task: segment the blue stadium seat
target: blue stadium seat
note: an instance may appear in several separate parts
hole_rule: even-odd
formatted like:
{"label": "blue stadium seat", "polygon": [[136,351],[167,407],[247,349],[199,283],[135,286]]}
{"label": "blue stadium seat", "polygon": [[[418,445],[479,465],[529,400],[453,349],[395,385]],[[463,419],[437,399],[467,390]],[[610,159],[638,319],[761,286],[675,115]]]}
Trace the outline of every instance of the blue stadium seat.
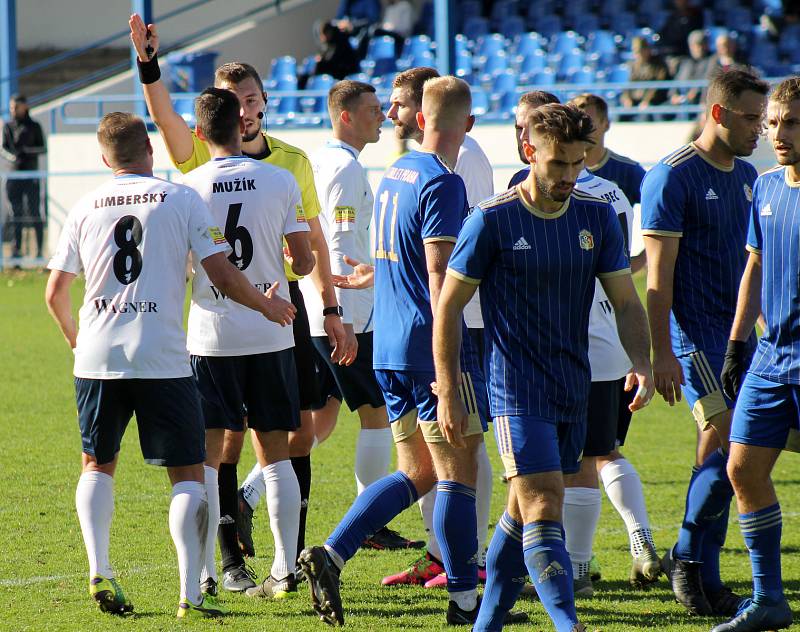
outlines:
{"label": "blue stadium seat", "polygon": [[472,55],[467,51],[463,51],[455,55],[455,75],[463,80],[470,82],[473,74],[473,64]]}
{"label": "blue stadium seat", "polygon": [[397,73],[393,72],[388,73],[373,77],[370,82],[377,90],[391,90],[392,84]]}
{"label": "blue stadium seat", "polygon": [[799,63],[795,60],[797,54],[800,50],[800,24],[787,24],[782,30],[778,44],[778,49],[781,54],[788,57],[792,63]]}
{"label": "blue stadium seat", "polygon": [[430,36],[433,36],[434,30],[434,9],[433,0],[427,0],[422,6],[419,12],[418,17],[414,30],[415,34],[422,34]]}
{"label": "blue stadium seat", "polygon": [[493,77],[498,74],[507,70],[509,66],[508,57],[504,51],[497,51],[497,52],[484,58],[480,58],[478,61],[479,63],[477,69],[479,73],[489,75]]}
{"label": "blue stadium seat", "polygon": [[577,84],[593,84],[595,81],[595,73],[589,66],[585,66],[575,70],[568,75],[567,79],[570,83]]}
{"label": "blue stadium seat", "polygon": [[540,88],[554,85],[556,82],[556,74],[551,68],[546,68],[530,76],[529,84]]}
{"label": "blue stadium seat", "polygon": [[279,80],[285,77],[296,77],[297,73],[297,63],[295,58],[291,56],[282,56],[272,60],[271,65],[270,78],[277,80]]}
{"label": "blue stadium seat", "polygon": [[426,35],[418,35],[407,38],[403,51],[404,56],[412,56],[414,55],[432,51],[432,43],[430,38]]}
{"label": "blue stadium seat", "polygon": [[582,38],[574,31],[562,31],[554,35],[556,36],[550,39],[550,52],[553,54],[565,54],[582,45]]}
{"label": "blue stadium seat", "polygon": [[597,15],[590,13],[586,13],[575,16],[572,22],[572,29],[584,37],[586,37],[600,29],[600,21]]}
{"label": "blue stadium seat", "polygon": [[527,32],[515,38],[514,53],[518,56],[525,56],[534,52],[540,50],[544,47],[545,43],[543,39],[538,33],[532,32]]}
{"label": "blue stadium seat", "polygon": [[568,78],[570,74],[579,69],[584,65],[584,53],[577,47],[566,53],[554,55],[551,59],[551,67],[555,66],[556,73],[559,79],[564,80]]}
{"label": "blue stadium seat", "polygon": [[523,34],[526,29],[525,24],[522,17],[515,15],[511,15],[504,17],[500,24],[500,32],[506,39],[512,39]]}
{"label": "blue stadium seat", "polygon": [[483,36],[478,39],[475,45],[475,54],[480,58],[486,58],[491,56],[498,52],[505,50],[506,46],[505,38],[500,33],[494,33],[492,34]]}
{"label": "blue stadium seat", "polygon": [[551,2],[544,0],[538,1],[531,1],[527,3],[527,8],[524,12],[526,19],[526,24],[529,29],[533,29],[538,20],[547,15],[552,15],[555,11],[555,9]]}
{"label": "blue stadium seat", "polygon": [[[562,31],[562,20],[558,15],[548,14],[538,18],[535,22],[534,30],[544,37],[550,37]],[[528,27],[531,28],[531,23],[528,21]]]}
{"label": "blue stadium seat", "polygon": [[497,112],[509,109],[508,104],[509,97],[511,100],[511,110],[516,103],[517,76],[513,71],[508,70],[495,76],[492,85],[491,101],[493,111]]}
{"label": "blue stadium seat", "polygon": [[489,23],[487,19],[482,17],[474,17],[465,20],[463,30],[464,36],[470,40],[476,40],[480,37],[489,34]]}
{"label": "blue stadium seat", "polygon": [[619,64],[611,69],[606,73],[606,81],[610,83],[624,83],[629,81],[630,77],[630,71],[627,65],[623,64]]}
{"label": "blue stadium seat", "polygon": [[595,54],[599,56],[598,66],[607,67],[618,62],[618,49],[615,35],[609,31],[605,30],[598,30],[591,34],[586,42],[585,49],[590,55]]}
{"label": "blue stadium seat", "polygon": [[609,18],[609,28],[624,36],[637,28],[637,22],[635,16],[630,11],[621,11]]}
{"label": "blue stadium seat", "polygon": [[370,76],[365,73],[357,73],[346,76],[345,79],[366,83],[370,83]]}
{"label": "blue stadium seat", "polygon": [[307,75],[311,75],[315,68],[316,64],[316,60],[314,56],[306,56],[303,60],[299,66],[298,71],[299,74]]}
{"label": "blue stadium seat", "polygon": [[489,100],[485,92],[481,87],[471,86],[472,100],[472,114],[479,117],[487,113],[489,109]]}
{"label": "blue stadium seat", "polygon": [[604,0],[598,4],[600,4],[599,11],[599,16],[604,19],[613,18],[621,12],[626,11],[626,0]]}
{"label": "blue stadium seat", "polygon": [[725,26],[732,30],[740,29],[745,25],[753,24],[753,18],[751,10],[746,7],[733,7],[725,13]]}
{"label": "blue stadium seat", "polygon": [[537,50],[532,53],[518,59],[518,72],[521,74],[531,74],[542,70],[547,67],[547,58],[545,53],[541,50]]}
{"label": "blue stadium seat", "polygon": [[[286,118],[292,118],[297,110],[297,104],[298,98],[295,96],[283,96],[279,97],[272,97],[269,111],[275,112],[276,122],[285,122]],[[277,79],[275,90],[279,92],[286,91],[293,91],[297,90],[297,81],[296,77],[283,76]]]}
{"label": "blue stadium seat", "polygon": [[[327,96],[302,96],[299,101],[303,113],[323,114],[327,113]],[[325,74],[320,75],[311,76],[306,86],[306,90],[324,91],[327,93],[336,81],[332,76]]]}
{"label": "blue stadium seat", "polygon": [[389,36],[381,36],[379,37],[374,37],[370,40],[367,48],[366,59],[374,60],[394,58],[396,53],[395,48],[395,39]]}
{"label": "blue stadium seat", "polygon": [[454,41],[454,45],[456,56],[462,52],[470,52],[470,41],[465,35],[461,34],[456,34]]}
{"label": "blue stadium seat", "polygon": [[481,2],[477,0],[461,0],[463,1],[456,4],[456,20],[459,27],[463,28],[465,20],[475,17],[480,17],[482,12]]}
{"label": "blue stadium seat", "polygon": [[763,67],[779,62],[777,46],[772,42],[768,40],[757,40],[750,45],[749,50],[749,62],[754,66],[759,67]]}
{"label": "blue stadium seat", "polygon": [[571,21],[577,16],[588,13],[591,9],[587,0],[571,0],[562,4],[562,14],[566,20]]}

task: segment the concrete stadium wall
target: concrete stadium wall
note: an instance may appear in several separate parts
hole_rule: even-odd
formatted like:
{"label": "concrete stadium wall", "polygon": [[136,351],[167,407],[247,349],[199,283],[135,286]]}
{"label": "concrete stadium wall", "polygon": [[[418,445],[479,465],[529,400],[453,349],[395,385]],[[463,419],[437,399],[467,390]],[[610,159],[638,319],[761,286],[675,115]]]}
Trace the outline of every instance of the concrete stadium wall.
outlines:
{"label": "concrete stadium wall", "polygon": [[[81,196],[108,178],[110,174],[101,161],[94,134],[55,134],[49,138],[48,170],[57,174],[76,174],[72,175],[52,175],[49,180],[50,217],[49,246],[53,248],[60,232],[60,228],[69,209]],[[691,130],[691,123],[629,123],[613,125],[607,138],[608,146],[618,152],[636,159],[648,167],[687,140]],[[495,190],[504,190],[511,175],[521,167],[518,160],[512,123],[504,125],[477,125],[471,134],[480,143],[494,167]],[[360,158],[368,170],[373,187],[377,185],[383,170],[394,158],[395,147],[392,130],[388,126],[383,129],[380,142],[366,147]],[[277,130],[269,130],[283,140],[310,152],[324,143],[329,138],[330,130]],[[155,152],[155,167],[161,177],[170,169],[174,178],[178,177],[171,164],[163,142],[158,134],[152,134],[152,141]],[[775,164],[774,155],[766,142],[762,141],[751,159],[760,172]],[[100,175],[76,175],[87,172],[100,172]]]}

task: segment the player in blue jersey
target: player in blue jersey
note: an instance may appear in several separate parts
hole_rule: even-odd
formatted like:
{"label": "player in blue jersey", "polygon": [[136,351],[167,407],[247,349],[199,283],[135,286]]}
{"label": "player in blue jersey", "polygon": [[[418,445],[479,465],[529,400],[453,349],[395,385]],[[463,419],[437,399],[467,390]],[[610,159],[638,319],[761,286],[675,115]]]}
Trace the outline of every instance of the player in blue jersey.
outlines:
{"label": "player in blue jersey", "polygon": [[687,495],[686,509],[678,539],[665,564],[676,597],[692,614],[735,614],[740,599],[723,584],[719,572],[719,553],[725,539],[732,489],[725,472],[732,405],[719,388],[719,378],[736,304],[737,289],[746,260],[745,244],[755,167],[739,158],[753,153],[761,132],[768,85],[749,71],[735,70],[718,75],[709,83],[706,122],[699,139],[671,153],[648,172],[642,184],[642,227],[648,259],[648,308],[653,346],[653,363],[656,388],[671,406],[684,394],[699,427],[696,460]]}
{"label": "player in blue jersey", "polygon": [[591,119],[575,107],[549,103],[530,112],[525,152],[532,172],[525,182],[478,205],[466,221],[449,264],[434,323],[434,353],[438,394],[438,421],[454,443],[468,426],[468,415],[459,395],[462,387],[459,364],[459,323],[464,306],[480,284],[488,347],[490,405],[499,451],[510,482],[508,506],[492,539],[487,559],[487,584],[475,631],[501,630],[504,616],[519,594],[524,576],[530,574],[540,599],[559,632],[576,632],[584,630],[575,613],[571,563],[565,547],[561,518],[564,490],[563,475],[578,471],[586,429],[587,402],[591,379],[588,354],[588,324],[596,277],[600,279],[615,310],[624,346],[634,365],[627,386],[640,385],[630,409],[634,410],[646,405],[653,392],[646,316],[632,283],[620,223],[607,201],[574,191],[592,129]]}
{"label": "player in blue jersey", "polygon": [[[800,288],[797,282],[800,273],[800,78],[794,77],[780,83],[769,98],[767,120],[768,136],[780,165],[760,175],[754,186],[747,243],[749,254],[739,291],[737,307],[722,375],[723,390],[731,397],[738,396],[731,429],[728,472],[736,494],[741,532],[750,555],[754,583],[752,599],[747,599],[733,619],[714,628],[712,632],[749,632],[787,628],[793,621],[792,612],[783,592],[780,547],[782,524],[781,510],[770,475],[775,463],[791,432],[796,432],[800,423],[800,344],[796,333],[799,327],[797,305],[800,300]],[[752,336],[759,313],[764,313],[766,327],[740,391],[739,384],[747,362],[747,342]]]}
{"label": "player in blue jersey", "polygon": [[436,400],[431,387],[434,377],[432,350],[433,317],[451,251],[467,211],[464,182],[452,170],[465,135],[472,125],[470,86],[453,76],[427,80],[417,121],[424,134],[421,149],[402,156],[388,169],[375,194],[375,318],[373,365],[386,403],[398,454],[398,471],[373,483],[360,494],[325,545],[303,550],[299,560],[309,579],[314,609],[327,624],[343,624],[343,613],[339,591],[339,575],[344,564],[354,555],[365,538],[380,528],[430,490],[438,479],[434,524],[448,578],[449,603],[446,622],[456,625],[470,625],[477,617],[477,528],[475,502],[476,453],[484,432],[478,412],[478,398],[487,395],[477,357],[465,355],[462,361],[462,393],[470,422],[456,442],[437,421]]}

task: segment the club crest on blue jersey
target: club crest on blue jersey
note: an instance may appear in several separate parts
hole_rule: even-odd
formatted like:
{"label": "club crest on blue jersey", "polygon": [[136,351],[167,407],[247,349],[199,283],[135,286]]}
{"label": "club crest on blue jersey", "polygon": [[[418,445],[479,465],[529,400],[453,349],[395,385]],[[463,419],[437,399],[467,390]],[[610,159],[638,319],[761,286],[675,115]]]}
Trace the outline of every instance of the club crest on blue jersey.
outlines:
{"label": "club crest on blue jersey", "polygon": [[592,233],[588,229],[584,229],[579,232],[579,243],[580,247],[584,250],[590,250],[594,248],[594,241]]}
{"label": "club crest on blue jersey", "polygon": [[752,202],[753,196],[752,188],[746,183],[743,183],[743,188],[745,196],[748,201],[748,202]]}

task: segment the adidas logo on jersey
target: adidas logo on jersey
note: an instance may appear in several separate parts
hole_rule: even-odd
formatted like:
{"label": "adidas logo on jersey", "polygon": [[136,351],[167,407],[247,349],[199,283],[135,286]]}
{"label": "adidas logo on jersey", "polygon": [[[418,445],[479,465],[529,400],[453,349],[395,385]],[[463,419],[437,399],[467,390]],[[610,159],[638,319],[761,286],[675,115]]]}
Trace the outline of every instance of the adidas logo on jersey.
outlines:
{"label": "adidas logo on jersey", "polygon": [[769,203],[768,203],[761,209],[760,214],[762,216],[772,216],[773,214],[771,207]]}
{"label": "adidas logo on jersey", "polygon": [[530,245],[524,238],[525,237],[520,237],[514,245],[513,248],[514,251],[523,250],[529,250],[533,248]]}
{"label": "adidas logo on jersey", "polygon": [[719,199],[718,195],[717,195],[713,189],[714,188],[709,188],[709,189],[706,194],[705,199],[708,200],[715,200]]}

